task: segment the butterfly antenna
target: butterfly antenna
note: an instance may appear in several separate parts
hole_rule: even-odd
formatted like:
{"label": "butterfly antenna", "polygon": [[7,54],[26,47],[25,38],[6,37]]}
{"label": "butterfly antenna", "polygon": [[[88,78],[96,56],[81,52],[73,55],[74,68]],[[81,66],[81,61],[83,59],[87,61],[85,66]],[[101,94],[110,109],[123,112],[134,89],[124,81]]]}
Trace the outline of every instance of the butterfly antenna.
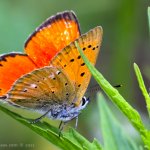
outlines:
{"label": "butterfly antenna", "polygon": [[112,87],[118,88],[123,87],[121,86],[123,85],[119,84]]}
{"label": "butterfly antenna", "polygon": [[[87,89],[87,92],[89,95],[94,93],[100,91],[101,88],[100,87],[98,84],[95,85]],[[119,88],[123,86],[120,84],[115,85],[113,87],[115,88]]]}
{"label": "butterfly antenna", "polygon": [[94,93],[100,90],[100,86],[98,85],[99,84],[95,85],[87,89],[87,92],[89,95]]}

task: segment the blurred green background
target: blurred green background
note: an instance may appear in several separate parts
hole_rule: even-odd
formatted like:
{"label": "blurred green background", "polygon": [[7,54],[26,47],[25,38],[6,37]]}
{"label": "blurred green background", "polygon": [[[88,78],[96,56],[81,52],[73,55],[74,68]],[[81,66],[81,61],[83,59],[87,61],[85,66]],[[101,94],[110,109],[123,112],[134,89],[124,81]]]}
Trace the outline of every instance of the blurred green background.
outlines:
{"label": "blurred green background", "polygon": [[[82,33],[84,33],[96,26],[101,25],[104,31],[103,41],[101,50],[96,67],[99,69],[112,85],[120,84],[124,85],[119,90],[122,95],[135,107],[140,110],[142,115],[146,117],[146,110],[144,100],[141,94],[136,81],[133,69],[133,61],[138,64],[142,71],[147,88],[149,88],[150,82],[150,49],[148,36],[149,36],[147,13],[147,8],[150,1],[132,0],[99,0],[73,1],[65,0],[61,1],[55,0],[25,0],[27,1],[19,0],[0,0],[0,54],[15,51],[23,51],[24,42],[27,38],[35,29],[38,25],[42,23],[45,19],[54,14],[66,10],[71,10],[75,11],[80,23]],[[0,111],[0,149],[10,149],[9,147],[3,148],[1,144],[23,144],[22,149],[27,149],[44,150],[48,149],[52,150],[57,148],[41,137],[3,113]],[[96,107],[96,99],[92,97],[92,101],[85,111],[79,117],[78,131],[91,141],[95,137],[101,140],[99,128],[99,123],[97,122],[98,114]],[[126,123],[123,123],[126,129],[133,134],[135,139],[137,133],[133,130],[124,117],[117,111],[118,119],[122,120]],[[90,88],[96,84],[94,80],[91,80]],[[58,122],[53,121],[54,126],[58,126]],[[115,110],[116,110],[116,107],[111,107]],[[74,125],[74,122],[68,125]],[[21,149],[17,147],[13,149]]]}

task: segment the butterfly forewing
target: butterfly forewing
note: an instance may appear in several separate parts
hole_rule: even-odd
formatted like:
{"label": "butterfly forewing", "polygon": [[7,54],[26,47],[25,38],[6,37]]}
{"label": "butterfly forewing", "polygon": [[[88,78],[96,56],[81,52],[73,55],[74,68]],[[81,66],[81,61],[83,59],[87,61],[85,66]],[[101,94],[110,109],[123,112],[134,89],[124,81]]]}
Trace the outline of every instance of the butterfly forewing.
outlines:
{"label": "butterfly forewing", "polygon": [[[64,70],[69,77],[70,81],[74,84],[76,92],[76,97],[74,100],[75,104],[78,105],[79,105],[82,98],[86,90],[89,83],[91,77],[91,73],[89,71],[80,55],[80,54],[77,48],[76,47],[74,42],[71,43],[71,44],[62,50],[59,54],[54,57],[50,63],[53,66],[55,66]],[[80,37],[76,40],[82,49],[84,53],[92,64],[94,65],[96,62],[97,57],[99,52],[100,46],[102,39],[102,28],[100,27],[96,27]]]}
{"label": "butterfly forewing", "polygon": [[77,19],[75,15],[72,11],[64,11],[66,12],[58,13],[56,15],[49,18],[40,26],[36,29],[36,31],[30,36],[25,44],[25,51],[28,55],[38,67],[43,67],[48,65],[50,60],[62,49],[72,42],[73,41],[80,36],[80,32],[79,25]]}
{"label": "butterfly forewing", "polygon": [[45,105],[54,105],[60,103],[58,104],[68,103],[68,104],[72,102],[72,99],[74,99],[75,93],[75,89],[73,84],[72,84],[63,70],[53,67],[46,67],[39,69],[32,72],[22,77],[16,81],[12,88],[8,93],[8,100],[9,100],[14,103],[24,107],[34,108],[41,107]]}
{"label": "butterfly forewing", "polygon": [[0,96],[1,96],[7,93],[10,89],[12,85],[18,78],[27,73],[28,73],[36,68],[36,65],[30,60],[26,54],[16,53],[12,53],[8,54],[2,55],[0,57]]}

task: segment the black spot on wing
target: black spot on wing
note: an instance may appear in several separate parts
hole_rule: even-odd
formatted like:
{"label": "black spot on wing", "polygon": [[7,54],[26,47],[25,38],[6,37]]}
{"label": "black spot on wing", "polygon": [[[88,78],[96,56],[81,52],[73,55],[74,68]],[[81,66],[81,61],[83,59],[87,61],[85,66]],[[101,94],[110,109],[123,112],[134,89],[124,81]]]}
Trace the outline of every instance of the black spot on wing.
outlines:
{"label": "black spot on wing", "polygon": [[85,48],[84,46],[83,51],[87,49]]}
{"label": "black spot on wing", "polygon": [[58,76],[61,72],[59,71],[57,72]]}
{"label": "black spot on wing", "polygon": [[27,89],[24,89],[23,92],[27,92]]}
{"label": "black spot on wing", "polygon": [[82,72],[80,75],[82,78],[85,74],[85,72]]}
{"label": "black spot on wing", "polygon": [[71,59],[70,62],[74,62],[74,59]]}
{"label": "black spot on wing", "polygon": [[80,84],[77,86],[80,87],[82,85]]}
{"label": "black spot on wing", "polygon": [[92,50],[95,50],[95,48],[94,46]]}
{"label": "black spot on wing", "polygon": [[78,59],[80,59],[81,58],[80,54],[77,58]]}
{"label": "black spot on wing", "polygon": [[91,48],[92,46],[93,45],[88,45],[88,48]]}
{"label": "black spot on wing", "polygon": [[82,63],[81,66],[84,66],[85,64],[86,63]]}

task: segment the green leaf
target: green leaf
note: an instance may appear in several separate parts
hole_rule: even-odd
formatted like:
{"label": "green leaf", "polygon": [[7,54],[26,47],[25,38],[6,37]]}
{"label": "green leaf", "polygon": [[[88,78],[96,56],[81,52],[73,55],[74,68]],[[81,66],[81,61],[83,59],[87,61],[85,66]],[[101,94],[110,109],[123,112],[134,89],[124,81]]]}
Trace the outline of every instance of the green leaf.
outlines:
{"label": "green leaf", "polygon": [[64,134],[67,138],[78,145],[80,145],[81,148],[91,150],[91,149],[98,150],[102,150],[102,148],[98,141],[95,139],[93,140],[92,144],[88,141],[86,139],[73,129],[71,127],[69,131],[69,132]]}
{"label": "green leaf", "polygon": [[146,104],[149,116],[150,118],[150,97],[148,92],[146,88],[143,80],[142,75],[139,68],[135,62],[134,64],[134,68],[136,75],[139,85],[140,88],[144,97],[145,97]]}
{"label": "green leaf", "polygon": [[41,136],[46,139],[50,142],[62,149],[65,150],[69,150],[67,149],[74,150],[83,150],[83,147],[85,150],[89,150],[93,149],[98,150],[102,150],[102,149],[99,143],[94,140],[93,143],[90,142],[81,135],[78,132],[71,128],[69,131],[70,132],[63,133],[59,138],[59,132],[58,128],[56,128],[52,126],[46,122],[39,122],[35,124],[32,124],[28,122],[32,120],[24,117],[23,117],[20,115],[11,111],[5,107],[1,104],[0,106],[0,110],[4,112],[13,118],[29,128]]}
{"label": "green leaf", "polygon": [[139,149],[131,138],[128,137],[124,131],[124,128],[121,127],[121,125],[116,119],[113,114],[110,110],[106,103],[104,98],[102,94],[100,92],[98,95],[98,103],[100,114],[100,121],[102,133],[102,135],[104,142],[104,149],[107,150],[111,150],[109,149],[116,150],[137,150]]}
{"label": "green leaf", "polygon": [[82,50],[79,46],[77,42],[75,42],[75,44],[79,51],[85,63],[93,76],[97,82],[103,90],[111,100],[123,113],[129,120],[134,127],[140,134],[144,142],[145,146],[145,147],[150,149],[150,134],[148,130],[145,127],[138,112],[130,105],[127,102],[121,95],[118,91],[118,90],[113,87],[103,76],[88,60],[82,51]]}

